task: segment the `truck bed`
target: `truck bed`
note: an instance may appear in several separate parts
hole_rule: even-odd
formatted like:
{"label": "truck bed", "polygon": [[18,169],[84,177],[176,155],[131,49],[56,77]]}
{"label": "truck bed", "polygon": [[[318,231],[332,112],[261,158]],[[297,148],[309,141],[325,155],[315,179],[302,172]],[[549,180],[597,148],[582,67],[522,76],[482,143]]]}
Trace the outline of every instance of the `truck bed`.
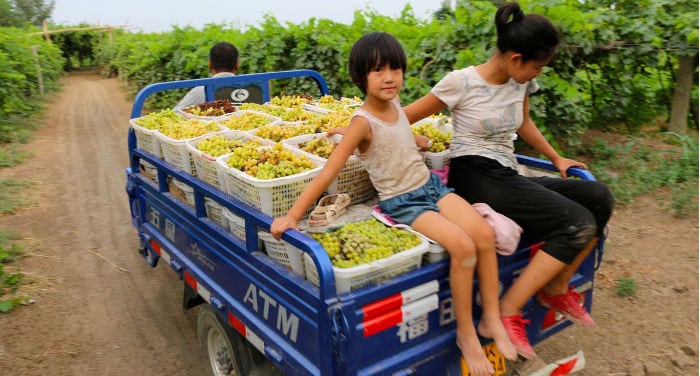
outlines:
{"label": "truck bed", "polygon": [[[129,129],[130,166],[126,169],[128,193],[133,224],[138,233],[144,258],[153,267],[164,262],[184,281],[184,308],[190,308],[199,304],[209,304],[222,319],[284,375],[407,375],[411,374],[448,375],[463,375],[459,352],[455,344],[455,323],[448,280],[448,260],[437,261],[373,286],[338,294],[330,260],[319,243],[297,230],[286,231],[282,239],[310,256],[318,272],[319,286],[315,285],[270,258],[260,246],[258,230],[268,231],[272,218],[154,155],[137,147],[134,131]],[[202,85],[260,82],[291,76],[311,75],[319,84],[321,94],[328,93],[321,76],[311,70],[237,76],[233,78],[189,80],[151,85],[137,95],[131,118],[139,117],[146,97],[158,91]],[[535,344],[567,327],[571,323],[531,300],[524,308],[524,317],[532,321],[527,330],[531,343]],[[505,291],[543,243],[527,239],[525,234],[518,251],[509,256],[499,256],[499,277]],[[585,308],[591,310],[594,272],[603,249],[603,239],[570,282],[585,296]],[[245,220],[245,239],[241,239],[206,216],[205,198],[214,201]],[[191,187],[194,194],[194,208],[175,197],[167,182],[173,178]],[[521,156],[518,161],[533,168],[553,171],[551,164],[542,160]],[[156,168],[156,183],[141,170],[144,162]],[[595,179],[586,170],[571,169],[571,175],[584,179]],[[479,304],[474,304],[474,317],[480,317]]]}

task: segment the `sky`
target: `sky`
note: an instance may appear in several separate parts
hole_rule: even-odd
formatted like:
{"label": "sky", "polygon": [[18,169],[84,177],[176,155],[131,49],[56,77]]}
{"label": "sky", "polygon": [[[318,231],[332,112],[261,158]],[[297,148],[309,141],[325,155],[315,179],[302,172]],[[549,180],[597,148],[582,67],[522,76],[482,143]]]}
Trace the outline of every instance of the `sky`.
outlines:
{"label": "sky", "polygon": [[199,29],[208,23],[226,24],[242,29],[260,24],[265,13],[271,14],[281,23],[290,22],[296,25],[313,17],[347,24],[351,23],[355,11],[370,9],[387,16],[398,17],[406,4],[411,4],[415,17],[428,19],[434,11],[440,8],[443,0],[389,0],[379,1],[357,0],[253,0],[249,1],[231,0],[95,0],[56,0],[52,18],[53,24],[74,25],[81,23],[103,26],[133,26],[127,30],[149,32],[163,32],[171,30],[174,25],[182,27],[189,25]]}

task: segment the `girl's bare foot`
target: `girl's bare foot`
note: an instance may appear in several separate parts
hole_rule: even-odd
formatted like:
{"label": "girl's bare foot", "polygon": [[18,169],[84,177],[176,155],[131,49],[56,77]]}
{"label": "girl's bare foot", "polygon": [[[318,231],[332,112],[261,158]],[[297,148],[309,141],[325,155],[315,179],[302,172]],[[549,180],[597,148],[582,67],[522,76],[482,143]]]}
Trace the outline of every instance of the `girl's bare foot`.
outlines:
{"label": "girl's bare foot", "polygon": [[479,322],[477,330],[480,335],[484,337],[493,339],[499,351],[509,360],[516,360],[518,355],[517,351],[507,334],[500,319],[494,320],[482,317]]}
{"label": "girl's bare foot", "polygon": [[457,344],[468,367],[471,375],[478,376],[482,376],[493,375],[495,372],[494,368],[488,360],[482,348],[477,336],[473,335],[466,338],[461,338],[458,333],[457,340]]}

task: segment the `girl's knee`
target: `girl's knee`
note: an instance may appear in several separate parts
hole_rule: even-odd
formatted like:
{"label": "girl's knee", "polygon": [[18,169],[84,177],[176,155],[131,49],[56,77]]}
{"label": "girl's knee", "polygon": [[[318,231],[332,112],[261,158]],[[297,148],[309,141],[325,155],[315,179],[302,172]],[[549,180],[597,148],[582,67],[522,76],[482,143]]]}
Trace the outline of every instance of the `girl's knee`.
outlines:
{"label": "girl's knee", "polygon": [[[462,266],[473,263],[475,265],[477,256],[476,249],[476,245],[470,238],[465,237],[463,238],[456,238],[446,244],[441,244],[448,252],[453,263]],[[473,259],[473,262],[468,260]]]}
{"label": "girl's knee", "polygon": [[495,247],[495,232],[493,228],[485,220],[482,225],[478,226],[470,235],[472,240],[477,248],[478,249],[489,249]]}

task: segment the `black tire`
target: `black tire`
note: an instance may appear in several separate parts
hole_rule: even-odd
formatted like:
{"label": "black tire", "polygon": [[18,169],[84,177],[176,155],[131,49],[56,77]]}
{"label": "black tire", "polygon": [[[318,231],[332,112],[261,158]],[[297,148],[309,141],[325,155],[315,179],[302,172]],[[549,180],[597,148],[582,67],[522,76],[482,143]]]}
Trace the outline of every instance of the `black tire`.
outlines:
{"label": "black tire", "polygon": [[224,322],[208,304],[202,304],[199,312],[198,321],[198,333],[200,348],[207,364],[207,373],[211,376],[244,376],[249,375],[254,363],[254,356],[251,350],[257,352],[241,335]]}

